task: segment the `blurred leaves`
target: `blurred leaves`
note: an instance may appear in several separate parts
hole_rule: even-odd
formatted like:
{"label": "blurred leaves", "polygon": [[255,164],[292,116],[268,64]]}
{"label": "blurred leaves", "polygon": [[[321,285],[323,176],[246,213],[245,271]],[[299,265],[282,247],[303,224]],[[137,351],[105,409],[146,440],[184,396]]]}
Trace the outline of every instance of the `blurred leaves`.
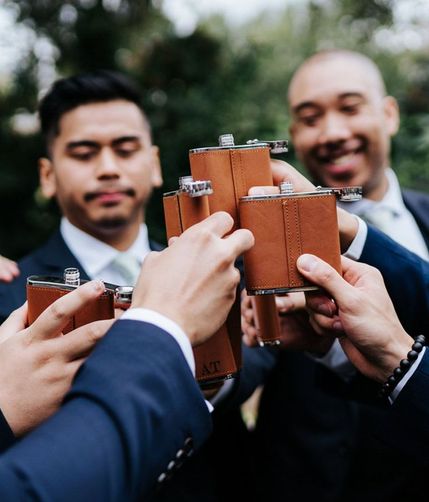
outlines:
{"label": "blurred leaves", "polygon": [[[250,139],[288,138],[287,86],[292,73],[305,57],[320,49],[339,47],[358,50],[373,58],[381,68],[389,92],[398,98],[402,114],[401,130],[393,142],[392,163],[403,185],[429,191],[429,57],[427,48],[392,50],[388,35],[394,27],[393,9],[399,0],[317,0],[293,3],[273,15],[269,10],[245,26],[230,28],[219,15],[207,19],[189,36],[177,36],[171,22],[162,15],[160,0],[37,0],[5,1],[18,10],[18,22],[27,24],[54,47],[49,60],[37,44],[20,63],[10,86],[0,89],[1,178],[0,191],[0,252],[18,258],[46,238],[59,220],[54,205],[45,203],[37,194],[37,158],[43,153],[39,134],[21,134],[13,130],[11,118],[19,111],[35,112],[40,91],[49,79],[49,64],[59,77],[99,68],[108,68],[126,72],[136,79],[144,91],[144,106],[153,128],[154,142],[160,146],[164,177],[164,188],[156,193],[148,212],[148,222],[152,235],[159,240],[164,240],[161,192],[176,187],[178,176],[188,173],[188,148],[216,145],[219,134],[233,132],[238,144]],[[293,146],[286,159],[294,163]]]}

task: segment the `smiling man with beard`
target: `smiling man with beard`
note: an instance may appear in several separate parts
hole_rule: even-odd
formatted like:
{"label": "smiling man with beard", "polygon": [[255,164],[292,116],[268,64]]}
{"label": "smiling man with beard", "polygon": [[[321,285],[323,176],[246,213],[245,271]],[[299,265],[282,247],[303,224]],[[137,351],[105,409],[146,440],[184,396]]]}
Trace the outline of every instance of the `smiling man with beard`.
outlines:
{"label": "smiling man with beard", "polygon": [[399,110],[395,98],[387,95],[384,83],[378,67],[367,57],[359,53],[342,50],[333,50],[317,53],[305,61],[295,73],[289,86],[288,97],[291,114],[291,136],[298,157],[317,183],[328,187],[358,185],[363,187],[364,200],[355,204],[344,206],[347,210],[355,213],[377,226],[395,240],[423,258],[428,260],[429,230],[429,196],[408,190],[401,190],[396,176],[390,167],[391,138],[397,133],[399,126]]}
{"label": "smiling man with beard", "polygon": [[[321,502],[400,502],[411,499],[415,501],[426,501],[425,469],[415,458],[402,456],[375,439],[375,433],[384,423],[386,409],[376,397],[377,391],[355,372],[337,340],[326,354],[306,354],[283,350],[263,391],[256,430],[257,456],[265,459],[263,467],[258,472],[265,502],[284,500],[317,500]],[[375,63],[360,53],[343,50],[318,52],[302,63],[293,76],[289,86],[288,97],[291,119],[291,138],[298,157],[318,184],[329,187],[362,185],[364,199],[343,207],[378,227],[396,241],[428,260],[429,230],[429,195],[401,189],[390,164],[391,139],[399,128],[399,112],[396,100],[387,94],[381,74]],[[398,257],[398,270],[402,263]]]}
{"label": "smiling man with beard", "polygon": [[151,249],[160,249],[157,245],[149,241],[145,222],[145,209],[153,188],[161,186],[162,179],[157,147],[152,145],[150,128],[141,106],[141,97],[135,85],[122,75],[105,70],[92,73],[79,75],[57,81],[41,102],[39,110],[41,125],[46,144],[46,157],[39,159],[40,186],[44,196],[56,199],[63,215],[60,227],[47,243],[19,261],[20,275],[13,282],[0,287],[0,323],[14,309],[25,301],[25,285],[27,276],[33,274],[62,275],[65,267],[78,267],[83,279],[99,279],[121,285],[134,284],[144,258]]}

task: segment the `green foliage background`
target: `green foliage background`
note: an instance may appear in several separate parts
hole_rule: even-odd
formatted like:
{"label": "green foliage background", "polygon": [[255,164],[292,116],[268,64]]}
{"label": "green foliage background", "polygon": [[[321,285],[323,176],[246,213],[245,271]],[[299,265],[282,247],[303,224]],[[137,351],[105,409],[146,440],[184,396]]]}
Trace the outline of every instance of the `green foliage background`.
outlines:
{"label": "green foliage background", "polygon": [[[219,15],[201,23],[191,35],[177,36],[171,23],[161,12],[160,1],[138,0],[119,0],[114,8],[100,0],[39,0],[6,0],[6,6],[18,8],[18,22],[31,27],[40,36],[48,37],[58,50],[55,67],[58,76],[67,76],[80,71],[107,68],[126,72],[136,79],[144,91],[146,111],[153,128],[154,142],[160,146],[165,182],[163,190],[155,194],[148,212],[148,222],[152,236],[160,241],[164,240],[161,192],[175,188],[178,176],[188,173],[187,153],[189,148],[216,144],[219,133],[234,132],[237,144],[253,138],[265,139],[288,138],[286,91],[291,74],[304,58],[318,49],[340,47],[358,50],[372,57],[379,65],[385,78],[388,91],[399,99],[402,115],[401,129],[393,143],[392,162],[403,186],[429,191],[429,47],[416,50],[394,50],[379,41],[383,31],[392,29],[394,0],[333,0],[293,3],[274,15],[267,14],[241,27],[230,28]],[[58,223],[58,213],[54,205],[43,200],[37,192],[37,159],[43,152],[39,134],[18,134],[12,126],[12,119],[18,111],[35,112],[38,102],[40,57],[35,49],[20,62],[10,84],[0,89],[0,252],[17,259],[43,241]],[[298,165],[294,158],[293,144],[287,160]]]}

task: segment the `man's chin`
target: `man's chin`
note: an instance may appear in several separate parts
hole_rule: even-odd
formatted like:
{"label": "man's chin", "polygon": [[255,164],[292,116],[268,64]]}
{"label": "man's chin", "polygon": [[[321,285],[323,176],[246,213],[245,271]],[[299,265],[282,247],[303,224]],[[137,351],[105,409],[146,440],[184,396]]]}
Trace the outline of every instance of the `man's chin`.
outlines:
{"label": "man's chin", "polygon": [[101,232],[114,232],[128,225],[130,221],[125,218],[121,217],[112,217],[108,218],[103,218],[94,223],[94,226]]}

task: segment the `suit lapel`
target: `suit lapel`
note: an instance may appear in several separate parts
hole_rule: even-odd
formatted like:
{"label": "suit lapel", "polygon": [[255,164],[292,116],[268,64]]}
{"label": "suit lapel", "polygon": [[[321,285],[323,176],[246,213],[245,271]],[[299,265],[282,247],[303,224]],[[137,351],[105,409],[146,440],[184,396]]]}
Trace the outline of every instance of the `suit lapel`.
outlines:
{"label": "suit lapel", "polygon": [[58,230],[34,255],[34,259],[40,264],[40,270],[45,270],[47,275],[62,275],[65,267],[75,267],[79,269],[81,274],[81,279],[89,280],[89,278],[83,266],[71,252],[64,240],[59,230]]}
{"label": "suit lapel", "polygon": [[402,190],[402,194],[404,202],[407,208],[411,213],[415,219],[425,241],[426,245],[429,250],[429,195],[411,190],[405,189],[407,190]]}

